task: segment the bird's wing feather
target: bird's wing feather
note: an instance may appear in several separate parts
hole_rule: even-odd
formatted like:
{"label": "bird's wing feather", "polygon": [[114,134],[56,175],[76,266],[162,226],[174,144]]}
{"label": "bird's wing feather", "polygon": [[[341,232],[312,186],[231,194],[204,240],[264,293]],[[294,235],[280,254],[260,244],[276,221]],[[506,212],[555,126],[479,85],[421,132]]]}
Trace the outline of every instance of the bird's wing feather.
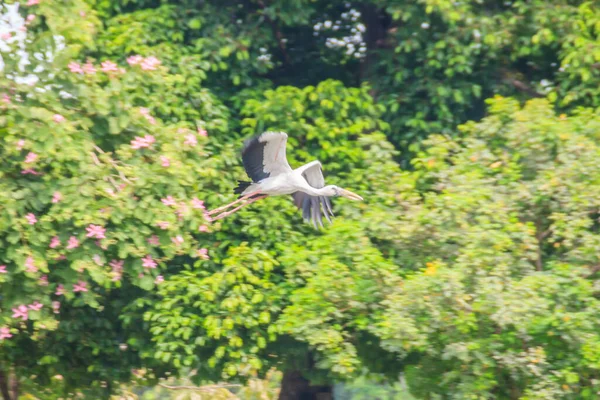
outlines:
{"label": "bird's wing feather", "polygon": [[287,134],[283,132],[266,132],[245,141],[242,151],[242,158],[244,167],[248,175],[255,183],[271,176],[275,176],[292,170],[287,160],[286,155]]}
{"label": "bird's wing feather", "polygon": [[[292,194],[295,205],[302,210],[303,218],[308,221],[312,221],[315,228],[317,225],[323,226],[322,215],[330,222],[333,215],[332,207],[330,198],[325,196],[312,196],[299,191]],[[324,178],[321,167],[320,161],[314,161],[297,169],[310,185],[315,188],[321,188],[325,186]]]}

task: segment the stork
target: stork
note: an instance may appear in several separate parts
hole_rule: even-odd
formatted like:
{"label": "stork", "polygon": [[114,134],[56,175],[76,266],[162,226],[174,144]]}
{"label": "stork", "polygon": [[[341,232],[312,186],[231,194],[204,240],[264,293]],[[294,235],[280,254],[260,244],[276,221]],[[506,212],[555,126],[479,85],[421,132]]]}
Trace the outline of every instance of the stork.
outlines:
{"label": "stork", "polygon": [[342,196],[354,200],[363,200],[362,197],[350,191],[334,185],[325,186],[325,182],[320,161],[313,161],[295,169],[291,168],[286,157],[286,147],[288,135],[283,132],[265,132],[245,141],[242,151],[243,164],[247,174],[251,181],[238,181],[238,186],[234,189],[234,193],[239,194],[239,198],[235,201],[210,211],[207,214],[212,221],[218,220],[234,213],[243,207],[268,196],[283,195],[292,195],[294,203],[301,210],[306,221],[312,220],[314,226],[323,226],[322,215],[330,222],[333,215],[330,197]]}

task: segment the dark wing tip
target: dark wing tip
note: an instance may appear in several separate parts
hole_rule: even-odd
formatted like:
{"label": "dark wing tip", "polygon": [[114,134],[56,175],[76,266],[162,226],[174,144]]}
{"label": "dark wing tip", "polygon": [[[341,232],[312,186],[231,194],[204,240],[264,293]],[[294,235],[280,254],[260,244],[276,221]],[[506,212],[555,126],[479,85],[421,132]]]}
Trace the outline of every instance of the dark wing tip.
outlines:
{"label": "dark wing tip", "polygon": [[247,174],[252,180],[253,182],[257,182],[270,176],[269,174],[264,172],[263,160],[266,143],[262,142],[259,140],[262,134],[260,134],[245,140],[242,149],[242,159],[244,168]]}

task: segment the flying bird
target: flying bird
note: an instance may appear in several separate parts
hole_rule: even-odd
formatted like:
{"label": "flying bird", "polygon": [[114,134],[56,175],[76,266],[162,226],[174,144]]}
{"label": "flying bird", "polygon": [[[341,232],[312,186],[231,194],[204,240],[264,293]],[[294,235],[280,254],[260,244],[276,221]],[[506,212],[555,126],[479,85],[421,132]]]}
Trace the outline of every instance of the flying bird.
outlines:
{"label": "flying bird", "polygon": [[212,221],[217,220],[232,214],[243,207],[256,201],[270,196],[281,195],[291,195],[296,206],[302,210],[303,218],[307,221],[312,221],[315,227],[323,226],[322,215],[330,222],[333,215],[330,197],[342,196],[354,200],[363,200],[362,197],[350,191],[334,185],[325,185],[320,161],[313,161],[293,170],[286,159],[286,147],[288,135],[283,132],[265,132],[245,141],[242,151],[243,164],[247,174],[251,181],[238,181],[238,186],[234,189],[234,193],[239,194],[239,198],[233,202],[208,212]]}

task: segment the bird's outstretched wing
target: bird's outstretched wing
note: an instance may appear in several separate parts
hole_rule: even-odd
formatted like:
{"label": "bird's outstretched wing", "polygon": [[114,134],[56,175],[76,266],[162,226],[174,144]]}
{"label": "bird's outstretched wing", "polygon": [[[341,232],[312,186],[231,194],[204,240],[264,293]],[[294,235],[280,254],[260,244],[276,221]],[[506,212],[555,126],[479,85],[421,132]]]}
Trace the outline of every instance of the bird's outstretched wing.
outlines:
{"label": "bird's outstretched wing", "polygon": [[287,160],[286,155],[287,134],[283,132],[265,132],[245,141],[242,151],[242,158],[244,167],[248,175],[254,182],[258,182],[268,177],[278,175],[292,170]]}
{"label": "bird's outstretched wing", "polygon": [[[307,221],[312,221],[316,229],[317,225],[323,226],[322,215],[330,222],[333,215],[332,207],[330,198],[326,196],[312,196],[299,191],[292,194],[295,205],[302,210],[303,218]],[[302,175],[311,186],[315,188],[321,188],[325,186],[325,182],[321,167],[320,161],[314,161],[301,167],[303,170]]]}

